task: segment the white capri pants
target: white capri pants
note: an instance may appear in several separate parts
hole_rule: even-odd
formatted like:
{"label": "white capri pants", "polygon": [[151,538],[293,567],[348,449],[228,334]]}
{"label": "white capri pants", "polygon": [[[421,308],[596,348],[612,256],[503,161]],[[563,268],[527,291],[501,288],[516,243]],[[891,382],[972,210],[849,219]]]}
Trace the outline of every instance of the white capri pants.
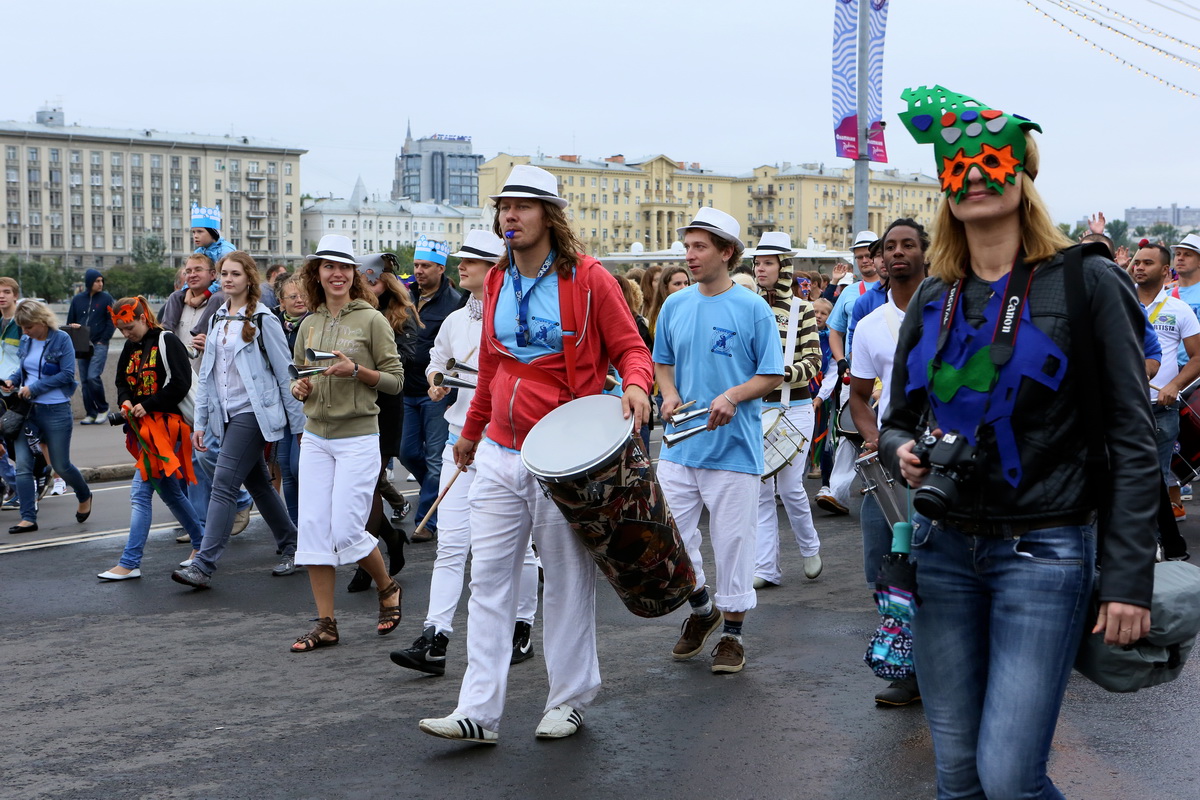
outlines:
{"label": "white capri pants", "polygon": [[703,506],[709,510],[709,535],[716,562],[716,591],[713,599],[717,609],[735,613],[747,611],[756,606],[756,594],[753,586],[756,540],[756,509],[759,493],[760,475],[684,466],[660,459],[657,471],[658,479],[695,570],[698,588],[706,583],[700,548],[701,535],[697,527]]}
{"label": "white capri pants", "polygon": [[[453,631],[452,623],[462,594],[465,567],[470,547],[470,508],[467,496],[478,472],[474,463],[467,471],[459,476],[438,507],[438,523],[437,553],[431,576],[429,608],[424,627],[434,627],[438,632],[450,635]],[[536,616],[538,597],[538,577],[539,561],[527,539],[521,577],[516,616],[516,620],[532,624]],[[448,442],[442,453],[442,465],[439,492],[443,490],[458,471],[453,459],[453,445]]]}
{"label": "white capri pants", "polygon": [[338,566],[355,563],[368,556],[377,545],[377,539],[365,530],[379,471],[379,443],[377,434],[334,439],[326,439],[305,431],[302,437],[299,464],[300,482],[298,517],[298,542],[295,557],[295,564]]}
{"label": "white capri pants", "polygon": [[472,557],[467,639],[468,663],[456,710],[489,729],[498,730],[504,707],[519,586],[530,532],[543,566],[543,649],[549,680],[549,692],[544,711],[564,703],[583,711],[599,692],[600,680],[595,631],[595,593],[597,568],[582,542],[515,453],[484,439],[475,455],[478,471],[469,494]]}
{"label": "white capri pants", "polygon": [[813,407],[809,402],[789,407],[785,415],[806,438],[801,449],[792,461],[772,478],[761,482],[758,504],[758,519],[755,575],[776,584],[780,583],[782,575],[779,565],[780,548],[778,518],[775,501],[776,491],[782,501],[802,556],[806,557],[819,554],[820,541],[813,523],[810,501],[803,483],[807,469],[807,459],[815,418]]}

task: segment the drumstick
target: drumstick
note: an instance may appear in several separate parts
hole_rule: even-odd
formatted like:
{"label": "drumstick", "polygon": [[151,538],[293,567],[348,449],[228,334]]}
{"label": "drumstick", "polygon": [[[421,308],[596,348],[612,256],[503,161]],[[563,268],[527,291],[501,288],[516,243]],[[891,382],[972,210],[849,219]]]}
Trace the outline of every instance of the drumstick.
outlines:
{"label": "drumstick", "polygon": [[672,417],[676,413],[685,409],[695,404],[697,400],[693,400],[678,406],[672,413]]}
{"label": "drumstick", "polygon": [[462,474],[463,470],[456,469],[454,474],[421,520],[414,532],[414,536],[423,530],[426,523],[428,521],[453,485],[459,475]]}

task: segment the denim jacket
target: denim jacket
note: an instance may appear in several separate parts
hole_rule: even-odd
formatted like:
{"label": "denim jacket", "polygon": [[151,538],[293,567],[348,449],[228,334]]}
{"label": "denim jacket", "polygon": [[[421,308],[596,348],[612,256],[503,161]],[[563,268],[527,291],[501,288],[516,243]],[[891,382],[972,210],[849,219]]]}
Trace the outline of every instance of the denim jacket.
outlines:
{"label": "denim jacket", "polygon": [[[302,406],[291,394],[288,366],[292,363],[281,324],[276,316],[260,302],[254,312],[254,322],[259,329],[253,341],[240,343],[234,358],[234,364],[248,393],[252,408],[265,441],[271,442],[281,440],[288,429],[298,432],[303,429],[305,419]],[[199,375],[193,427],[198,430],[211,430],[219,441],[223,435],[226,420],[214,382],[217,346],[214,339],[212,346],[205,346]],[[264,363],[262,349],[259,345],[260,336],[266,351],[268,363]],[[208,333],[211,338],[212,322],[220,312],[210,319]]]}
{"label": "denim jacket", "polygon": [[32,346],[32,339],[26,335],[22,335],[18,349],[18,365],[16,371],[5,378],[17,386],[27,385],[34,398],[52,389],[61,388],[69,397],[78,385],[75,379],[75,350],[71,338],[65,331],[50,329],[47,336],[44,357],[44,364],[56,364],[59,368],[58,372],[27,384],[25,380],[23,363]]}

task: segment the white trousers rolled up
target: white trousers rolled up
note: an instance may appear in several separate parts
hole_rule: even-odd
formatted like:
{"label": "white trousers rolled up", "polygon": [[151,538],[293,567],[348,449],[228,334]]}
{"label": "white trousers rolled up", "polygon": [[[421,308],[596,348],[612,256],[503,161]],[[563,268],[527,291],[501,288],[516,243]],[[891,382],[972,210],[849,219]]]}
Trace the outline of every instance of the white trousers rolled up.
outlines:
{"label": "white trousers rolled up", "polygon": [[468,663],[456,710],[491,730],[498,730],[503,711],[517,608],[517,594],[531,532],[544,570],[543,603],[543,650],[550,684],[545,710],[566,703],[580,711],[590,704],[601,687],[595,632],[595,593],[597,569],[581,540],[570,528],[563,515],[521,463],[520,456],[484,440],[476,453],[477,474],[469,494],[472,561],[467,635]]}
{"label": "white trousers rolled up", "polygon": [[778,517],[775,499],[776,492],[780,497],[802,556],[816,556],[820,549],[820,540],[813,523],[810,501],[804,486],[811,433],[814,425],[814,410],[812,404],[792,405],[784,415],[806,436],[803,446],[792,461],[773,477],[761,482],[758,501],[758,517],[755,575],[777,585],[783,577],[779,565],[780,550]]}
{"label": "white trousers rolled up", "polygon": [[[478,471],[473,464],[465,473],[460,474],[438,507],[438,523],[437,553],[431,576],[429,608],[423,627],[434,627],[438,633],[453,634],[452,624],[462,593],[466,562],[470,549],[470,507],[467,496]],[[516,620],[533,624],[536,615],[538,599],[538,573],[539,563],[531,545],[527,540],[518,596]],[[458,470],[454,463],[452,445],[448,443],[443,450],[439,493],[444,490]]]}
{"label": "white trousers rolled up", "polygon": [[830,477],[829,489],[836,500],[844,506],[849,505],[851,487],[856,476],[854,464],[859,454],[857,446],[844,438],[840,438],[835,453],[834,462]]}
{"label": "white trousers rolled up", "polygon": [[299,465],[300,483],[298,518],[298,540],[294,563],[300,565],[321,565],[338,566],[355,563],[370,554],[377,544],[377,539],[365,530],[379,471],[379,440],[377,434],[334,439],[326,439],[306,432],[302,437]]}
{"label": "white trousers rolled up", "polygon": [[714,603],[720,610],[734,613],[748,611],[756,606],[756,594],[753,587],[756,541],[756,507],[758,500],[760,476],[747,473],[689,467],[661,460],[656,474],[695,570],[698,588],[707,583],[700,549],[701,535],[697,527],[703,507],[709,510],[709,538],[714,552],[716,573]]}

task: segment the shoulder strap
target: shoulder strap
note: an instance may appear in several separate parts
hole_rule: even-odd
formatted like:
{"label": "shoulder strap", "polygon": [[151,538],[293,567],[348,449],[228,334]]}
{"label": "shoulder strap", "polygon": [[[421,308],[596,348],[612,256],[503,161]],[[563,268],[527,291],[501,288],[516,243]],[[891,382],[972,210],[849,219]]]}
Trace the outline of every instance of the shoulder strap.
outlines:
{"label": "shoulder strap", "polygon": [[577,398],[576,385],[576,350],[580,332],[577,326],[577,321],[575,303],[576,282],[573,275],[566,278],[559,276],[559,296],[560,314],[562,325],[562,341],[567,377],[568,390],[572,399]]}
{"label": "shoulder strap", "polygon": [[[785,372],[789,366],[794,366],[794,358],[798,331],[799,311],[801,300],[794,292],[790,298],[788,325],[786,333],[783,357]],[[786,409],[790,407],[791,384],[785,380],[781,388],[781,406]]]}
{"label": "shoulder strap", "polygon": [[1098,376],[1097,361],[1088,294],[1083,273],[1083,247],[1075,244],[1063,251],[1064,262],[1063,275],[1066,291],[1072,347],[1072,359],[1077,361],[1074,372],[1080,383],[1080,398],[1094,398],[1089,402],[1081,402],[1086,432],[1088,473],[1093,482],[1108,471],[1108,458],[1103,439],[1104,424],[1097,398],[1102,397]]}

